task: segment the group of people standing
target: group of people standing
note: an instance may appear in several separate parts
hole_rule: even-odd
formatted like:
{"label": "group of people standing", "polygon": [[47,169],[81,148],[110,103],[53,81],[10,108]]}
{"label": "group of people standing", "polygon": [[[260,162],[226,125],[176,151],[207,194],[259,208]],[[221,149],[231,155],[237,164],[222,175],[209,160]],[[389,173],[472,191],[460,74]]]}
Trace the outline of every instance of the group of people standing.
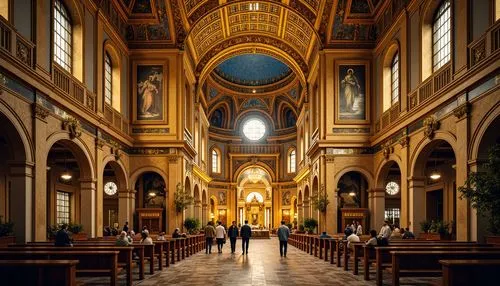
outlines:
{"label": "group of people standing", "polygon": [[[213,239],[216,238],[218,253],[222,253],[223,246],[226,242],[226,238],[229,237],[231,248],[231,254],[236,253],[236,246],[237,238],[241,236],[242,244],[242,255],[248,255],[249,243],[250,238],[252,235],[252,229],[248,224],[248,220],[245,220],[244,225],[240,227],[236,226],[236,221],[232,221],[231,226],[226,230],[220,221],[216,222],[218,226],[214,227],[214,223],[210,221],[207,225],[204,230],[206,241],[206,254],[211,253]],[[280,243],[280,255],[286,257],[287,249],[287,243],[290,232],[289,228],[285,225],[285,221],[281,221],[281,226],[277,229],[277,233]]]}

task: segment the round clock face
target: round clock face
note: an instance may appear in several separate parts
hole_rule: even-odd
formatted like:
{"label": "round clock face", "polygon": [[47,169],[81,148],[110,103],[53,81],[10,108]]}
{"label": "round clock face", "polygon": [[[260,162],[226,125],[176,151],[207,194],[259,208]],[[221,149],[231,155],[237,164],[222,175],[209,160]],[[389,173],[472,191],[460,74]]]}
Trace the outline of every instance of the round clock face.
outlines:
{"label": "round clock face", "polygon": [[113,182],[107,182],[104,186],[104,192],[108,195],[113,195],[117,193],[117,185]]}
{"label": "round clock face", "polygon": [[399,191],[399,185],[395,182],[389,182],[386,186],[386,193],[390,195],[396,195]]}

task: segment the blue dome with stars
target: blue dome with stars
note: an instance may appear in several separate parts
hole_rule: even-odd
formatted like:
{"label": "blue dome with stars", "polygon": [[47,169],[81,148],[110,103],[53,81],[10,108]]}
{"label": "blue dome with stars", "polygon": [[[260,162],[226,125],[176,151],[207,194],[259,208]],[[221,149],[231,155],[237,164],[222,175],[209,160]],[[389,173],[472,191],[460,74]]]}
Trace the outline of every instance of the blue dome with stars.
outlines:
{"label": "blue dome with stars", "polygon": [[262,54],[241,54],[227,59],[218,65],[214,70],[217,75],[230,82],[236,84],[248,86],[259,86],[271,84],[280,81],[290,75],[292,71],[286,64],[270,56]]}

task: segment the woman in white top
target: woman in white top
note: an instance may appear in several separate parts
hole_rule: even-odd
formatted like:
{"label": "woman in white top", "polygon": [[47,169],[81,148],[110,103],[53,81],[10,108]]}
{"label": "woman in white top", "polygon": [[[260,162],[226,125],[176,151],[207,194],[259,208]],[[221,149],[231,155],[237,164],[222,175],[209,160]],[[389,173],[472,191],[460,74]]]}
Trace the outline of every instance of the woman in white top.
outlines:
{"label": "woman in white top", "polygon": [[141,232],[141,234],[142,238],[140,242],[142,244],[149,245],[153,245],[153,241],[151,237],[149,236],[149,232],[145,231]]}
{"label": "woman in white top", "polygon": [[223,244],[225,243],[226,234],[226,230],[225,229],[220,221],[218,221],[218,225],[215,230],[216,234],[216,238],[218,247],[218,253],[222,253]]}
{"label": "woman in white top", "polygon": [[355,232],[357,236],[361,236],[363,233],[363,232],[361,224],[358,224],[357,227],[356,232]]}

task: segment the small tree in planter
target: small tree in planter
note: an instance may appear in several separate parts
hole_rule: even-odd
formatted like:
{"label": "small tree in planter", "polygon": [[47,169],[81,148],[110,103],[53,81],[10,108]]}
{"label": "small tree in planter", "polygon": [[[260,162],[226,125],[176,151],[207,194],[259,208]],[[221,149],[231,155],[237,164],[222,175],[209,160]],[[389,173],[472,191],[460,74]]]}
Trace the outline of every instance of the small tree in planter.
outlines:
{"label": "small tree in planter", "polygon": [[458,188],[462,198],[470,199],[472,207],[477,209],[478,213],[489,217],[489,231],[496,236],[500,235],[500,151],[500,144],[496,144],[488,151],[488,162],[483,165],[480,172],[473,172],[468,175],[464,185]]}
{"label": "small tree in planter", "polygon": [[83,229],[83,225],[82,224],[74,223],[69,223],[68,226],[68,230],[71,234],[72,239],[75,240],[86,240],[88,239],[87,234],[83,233],[82,234]]}
{"label": "small tree in planter", "polygon": [[306,218],[304,221],[304,226],[306,231],[310,234],[312,234],[317,227],[318,225],[318,221],[316,219],[312,218]]}
{"label": "small tree in planter", "polygon": [[4,221],[2,216],[0,216],[0,245],[6,245],[10,243],[15,243],[15,238],[13,235],[13,231],[14,225],[15,224],[10,221]]}
{"label": "small tree in planter", "polygon": [[[174,204],[177,214],[182,213],[189,205],[193,204],[194,200],[194,198],[184,187],[181,183],[177,183],[176,190],[174,194]],[[178,217],[177,215],[176,217],[176,224],[178,225],[177,221]]]}
{"label": "small tree in planter", "polygon": [[326,193],[322,191],[318,193],[318,195],[311,197],[312,203],[314,208],[319,211],[323,213],[325,213],[327,209],[327,207],[329,203],[328,197]]}
{"label": "small tree in planter", "polygon": [[200,223],[198,219],[192,218],[186,218],[184,222],[184,226],[187,230],[189,234],[194,234],[198,231],[200,227]]}

